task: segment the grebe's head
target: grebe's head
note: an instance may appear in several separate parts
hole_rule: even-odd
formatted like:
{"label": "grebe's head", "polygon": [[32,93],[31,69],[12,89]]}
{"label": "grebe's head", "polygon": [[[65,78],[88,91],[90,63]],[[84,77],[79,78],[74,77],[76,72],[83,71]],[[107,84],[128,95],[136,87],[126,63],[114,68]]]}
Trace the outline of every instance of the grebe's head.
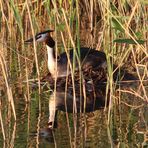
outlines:
{"label": "grebe's head", "polygon": [[[51,38],[50,33],[54,31],[52,30],[46,30],[48,31],[41,32],[35,35],[35,37],[34,37],[36,42],[45,42],[49,39],[47,38]],[[27,40],[26,39],[25,43],[32,43],[33,42],[33,38],[31,38]]]}

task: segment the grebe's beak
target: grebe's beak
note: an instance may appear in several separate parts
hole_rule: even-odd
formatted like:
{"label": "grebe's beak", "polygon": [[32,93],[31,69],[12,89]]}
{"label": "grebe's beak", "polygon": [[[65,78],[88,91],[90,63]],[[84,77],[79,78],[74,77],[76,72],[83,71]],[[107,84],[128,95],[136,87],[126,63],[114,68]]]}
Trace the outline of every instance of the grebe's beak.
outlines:
{"label": "grebe's beak", "polygon": [[[26,43],[32,43],[33,42],[33,38],[29,39],[23,42]],[[36,39],[35,38],[35,40],[36,40]]]}

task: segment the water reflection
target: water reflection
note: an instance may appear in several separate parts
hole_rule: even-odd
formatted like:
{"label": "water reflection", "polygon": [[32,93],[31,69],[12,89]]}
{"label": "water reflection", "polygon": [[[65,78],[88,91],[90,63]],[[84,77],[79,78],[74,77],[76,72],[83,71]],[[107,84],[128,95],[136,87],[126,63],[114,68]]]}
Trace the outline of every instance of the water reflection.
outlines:
{"label": "water reflection", "polygon": [[[120,88],[121,96],[121,104],[118,104],[117,100],[114,104],[114,112],[110,120],[112,121],[111,128],[108,125],[108,120],[107,115],[102,108],[104,108],[105,101],[106,87],[105,85],[100,85],[94,86],[88,83],[84,86],[86,87],[75,87],[76,95],[77,111],[78,113],[73,114],[73,87],[68,86],[66,94],[65,91],[65,87],[58,86],[54,91],[50,97],[48,93],[42,93],[40,102],[41,110],[40,109],[36,100],[37,100],[39,96],[38,91],[33,91],[34,95],[32,95],[31,103],[24,103],[24,99],[20,97],[24,95],[18,94],[15,99],[15,105],[17,116],[16,127],[11,126],[12,122],[4,122],[6,141],[3,141],[2,135],[0,135],[0,147],[9,147],[14,145],[17,147],[21,147],[22,144],[29,147],[55,147],[56,144],[58,148],[59,147],[78,147],[76,146],[85,147],[111,147],[112,142],[114,147],[118,147],[122,145],[127,145],[131,147],[135,145],[136,142],[139,147],[148,143],[146,138],[147,134],[146,128],[147,118],[147,104],[133,94],[129,94]],[[54,126],[59,128],[50,129],[48,126],[47,121],[52,119],[53,116]],[[10,121],[10,116],[2,114],[3,118],[5,118]],[[128,89],[134,88],[129,84],[125,90],[130,90]],[[140,95],[140,89],[136,87],[135,90]],[[5,101],[6,99],[0,97],[1,101]],[[113,134],[109,138],[109,132]],[[48,113],[50,110],[50,117],[48,117]],[[117,91],[115,96],[118,97]],[[84,95],[84,91],[85,93],[86,99],[85,99]],[[80,88],[81,88],[82,93],[80,93]],[[84,106],[84,99],[86,102]],[[7,109],[6,107],[3,109]]]}
{"label": "water reflection", "polygon": [[[72,87],[68,87],[65,91],[65,87],[59,87],[59,86],[54,90],[50,96],[49,101],[49,120],[48,127],[44,128],[40,128],[39,132],[36,134],[39,136],[40,144],[50,144],[56,145],[54,144],[61,145],[67,147],[74,147],[72,140],[73,141],[74,139],[76,145],[80,145],[84,144],[84,143],[80,141],[85,139],[85,145],[90,144],[89,138],[90,138],[95,147],[95,143],[96,138],[92,139],[91,139],[92,133],[96,132],[95,133],[99,136],[96,137],[100,137],[100,133],[97,131],[102,132],[101,131],[106,134],[106,123],[105,116],[104,118],[105,112],[102,110],[106,104],[107,107],[109,100],[105,98],[109,98],[109,96],[106,97],[106,85],[102,84],[96,86],[87,83],[85,86],[80,87],[80,84],[76,84],[74,88]],[[67,123],[67,120],[62,120],[66,117],[61,117],[66,114],[64,113],[68,113],[69,123]],[[74,90],[76,91],[75,95],[76,101],[76,111],[74,108],[75,103],[74,98]],[[70,134],[73,138],[68,140],[68,138]],[[71,133],[69,133],[69,130],[71,130]],[[96,125],[96,121],[98,121],[97,123]],[[74,137],[72,135],[76,135]],[[61,139],[60,137],[64,137]],[[96,131],[97,128],[98,130]]]}
{"label": "water reflection", "polygon": [[52,95],[50,96],[49,103],[49,127],[52,128],[57,126],[57,114],[58,110],[70,113],[77,113],[92,112],[99,109],[103,108],[108,105],[109,100],[108,99],[109,97],[107,96],[106,98],[106,85],[104,84],[95,86],[91,84],[86,84],[86,85],[81,87],[80,84],[76,84],[75,87],[69,87],[66,89],[61,87],[57,87],[57,89],[53,91]]}
{"label": "water reflection", "polygon": [[39,138],[42,140],[44,140],[50,143],[54,143],[53,131],[51,129],[47,128],[41,128],[39,132]]}

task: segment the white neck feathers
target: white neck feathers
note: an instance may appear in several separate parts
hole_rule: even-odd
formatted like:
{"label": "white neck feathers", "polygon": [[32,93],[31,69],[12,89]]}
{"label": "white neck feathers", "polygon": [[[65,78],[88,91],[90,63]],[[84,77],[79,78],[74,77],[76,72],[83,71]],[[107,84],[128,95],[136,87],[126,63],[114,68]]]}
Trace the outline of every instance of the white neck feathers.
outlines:
{"label": "white neck feathers", "polygon": [[54,75],[55,71],[55,67],[56,65],[55,66],[56,62],[55,64],[54,54],[53,56],[54,49],[50,47],[47,45],[46,45],[48,56],[48,68],[51,74]]}

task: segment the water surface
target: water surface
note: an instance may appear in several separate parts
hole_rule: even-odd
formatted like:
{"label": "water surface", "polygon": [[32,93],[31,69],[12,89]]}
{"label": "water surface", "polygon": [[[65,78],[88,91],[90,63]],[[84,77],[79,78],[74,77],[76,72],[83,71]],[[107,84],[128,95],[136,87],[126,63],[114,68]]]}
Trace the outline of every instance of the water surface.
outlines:
{"label": "water surface", "polygon": [[24,101],[24,92],[19,90],[15,92],[15,107],[17,119],[15,123],[13,119],[12,113],[6,100],[7,96],[3,95],[0,97],[2,105],[3,105],[1,111],[3,120],[4,130],[6,138],[4,142],[2,132],[0,132],[0,147],[9,147],[13,146],[17,148],[32,147],[58,147],[62,148],[75,147],[98,148],[111,147],[147,147],[147,133],[146,128],[147,130],[148,117],[147,119],[148,110],[147,103],[134,95],[127,93],[122,93],[120,97],[120,101],[115,99],[119,98],[118,91],[116,91],[116,96],[111,97],[114,102],[113,109],[111,113],[110,119],[110,123],[108,126],[108,106],[105,111],[104,108],[99,106],[99,107],[94,108],[90,105],[89,112],[73,113],[71,111],[72,105],[71,101],[67,102],[67,107],[71,109],[66,112],[63,108],[62,96],[61,99],[57,94],[57,98],[61,100],[56,104],[57,108],[56,124],[54,129],[49,129],[48,126],[49,116],[49,112],[51,109],[50,105],[52,98],[53,93],[42,90],[41,96],[38,93],[38,89],[33,89],[30,97],[31,101],[28,103]]}

